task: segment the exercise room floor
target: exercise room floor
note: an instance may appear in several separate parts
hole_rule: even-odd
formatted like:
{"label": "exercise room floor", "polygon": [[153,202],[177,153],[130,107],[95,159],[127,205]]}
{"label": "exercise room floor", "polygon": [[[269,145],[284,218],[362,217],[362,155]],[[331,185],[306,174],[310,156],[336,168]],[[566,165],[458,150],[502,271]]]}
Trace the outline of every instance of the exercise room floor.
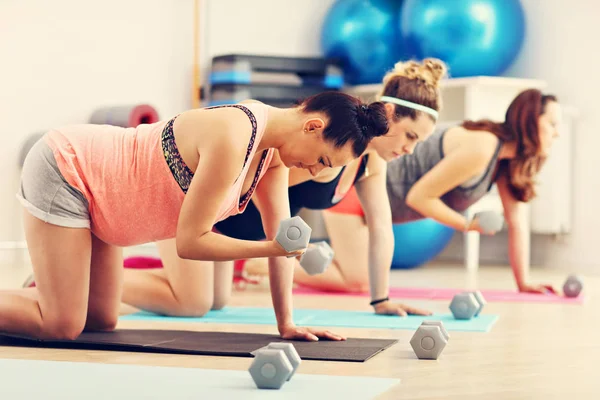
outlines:
{"label": "exercise room floor", "polygon": [[[364,363],[303,361],[297,373],[397,378],[402,381],[377,399],[564,399],[598,398],[600,383],[598,364],[600,357],[600,320],[598,316],[599,300],[594,295],[600,287],[600,277],[586,276],[585,283],[586,302],[582,305],[541,303],[488,303],[484,312],[499,315],[499,319],[488,333],[472,332],[450,332],[450,341],[438,360],[417,360],[409,344],[413,330],[345,329],[336,327],[335,331],[351,337],[382,338],[396,338],[398,343]],[[0,358],[70,361],[235,370],[247,370],[252,360],[244,358],[68,350],[0,347]],[[392,286],[469,287],[513,289],[512,275],[508,267],[483,267],[475,273],[467,273],[462,267],[437,265],[410,271],[393,271]],[[264,325],[225,325],[182,323],[161,323],[122,321],[117,328],[141,328],[158,329],[163,326],[169,329],[269,333],[276,333],[275,327]],[[369,310],[366,298],[356,297],[311,296],[294,296],[295,308],[328,308],[358,310]],[[254,288],[234,293],[231,306],[270,306],[270,298],[266,288]],[[0,288],[18,287],[27,273],[24,268],[0,268]],[[566,277],[564,271],[534,270],[531,275],[535,282],[548,282],[560,286]],[[448,301],[406,300],[406,303],[444,313],[448,312]],[[279,392],[277,398],[285,398],[285,392]],[[130,308],[124,307],[122,312],[132,312]]]}

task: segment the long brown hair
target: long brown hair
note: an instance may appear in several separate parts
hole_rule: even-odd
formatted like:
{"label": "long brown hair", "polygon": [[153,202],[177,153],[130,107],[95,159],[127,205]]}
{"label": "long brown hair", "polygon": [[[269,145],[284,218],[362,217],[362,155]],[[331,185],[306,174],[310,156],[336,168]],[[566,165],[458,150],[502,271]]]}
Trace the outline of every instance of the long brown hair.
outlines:
{"label": "long brown hair", "polygon": [[545,112],[546,106],[549,102],[557,102],[557,96],[545,94],[536,89],[529,89],[520,93],[511,103],[507,110],[504,123],[500,123],[485,119],[476,121],[466,121],[461,125],[467,130],[479,130],[491,132],[504,142],[512,142],[516,144],[516,154],[514,158],[501,160],[499,164],[496,179],[504,174],[508,179],[510,191],[517,200],[526,202],[536,197],[534,177],[540,170],[546,158],[542,153],[540,137],[538,127],[538,118]]}

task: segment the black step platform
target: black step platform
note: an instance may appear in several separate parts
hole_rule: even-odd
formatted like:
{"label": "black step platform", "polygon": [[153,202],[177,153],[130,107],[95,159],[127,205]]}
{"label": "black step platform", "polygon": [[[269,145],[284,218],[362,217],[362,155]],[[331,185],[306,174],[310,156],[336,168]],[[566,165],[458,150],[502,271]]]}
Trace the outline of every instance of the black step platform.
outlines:
{"label": "black step platform", "polygon": [[251,84],[218,84],[211,87],[209,99],[209,106],[215,105],[236,103],[243,100],[252,99],[260,101],[270,105],[286,107],[293,106],[303,99],[311,96],[332,89],[328,89],[316,86],[304,86],[294,87],[283,85]]}
{"label": "black step platform", "polygon": [[317,57],[284,57],[238,54],[229,54],[214,57],[212,61],[210,79],[211,84],[237,83],[246,84],[276,83],[292,86],[320,86],[325,88],[340,89],[344,84],[342,69],[333,61]]}

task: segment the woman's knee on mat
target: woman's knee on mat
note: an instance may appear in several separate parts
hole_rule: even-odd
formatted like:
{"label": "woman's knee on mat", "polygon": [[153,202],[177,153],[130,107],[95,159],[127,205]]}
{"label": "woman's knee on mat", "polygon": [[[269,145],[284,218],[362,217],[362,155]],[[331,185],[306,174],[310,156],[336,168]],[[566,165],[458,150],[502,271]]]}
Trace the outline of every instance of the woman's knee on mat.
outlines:
{"label": "woman's knee on mat", "polygon": [[224,308],[229,302],[231,297],[231,290],[227,291],[216,291],[213,299],[212,310],[220,310]]}
{"label": "woman's knee on mat", "polygon": [[74,340],[83,332],[86,321],[86,315],[75,315],[67,313],[62,315],[59,313],[58,315],[50,317],[43,318],[41,333],[40,335],[42,339]]}
{"label": "woman's knee on mat", "polygon": [[209,293],[185,294],[183,295],[175,293],[176,299],[176,304],[170,312],[171,316],[190,317],[203,317],[213,306],[213,292]]}
{"label": "woman's knee on mat", "polygon": [[346,280],[347,288],[348,292],[354,292],[358,293],[367,292],[369,291],[369,285],[368,281],[366,281],[358,279],[353,279],[349,280]]}
{"label": "woman's knee on mat", "polygon": [[343,278],[346,288],[349,292],[355,292],[359,293],[364,292],[368,292],[370,289],[369,282],[369,278],[367,274],[360,273],[359,271],[347,273],[342,272]]}
{"label": "woman's knee on mat", "polygon": [[87,319],[85,325],[85,331],[112,331],[115,329],[118,322],[119,313],[118,310],[115,312],[88,312]]}

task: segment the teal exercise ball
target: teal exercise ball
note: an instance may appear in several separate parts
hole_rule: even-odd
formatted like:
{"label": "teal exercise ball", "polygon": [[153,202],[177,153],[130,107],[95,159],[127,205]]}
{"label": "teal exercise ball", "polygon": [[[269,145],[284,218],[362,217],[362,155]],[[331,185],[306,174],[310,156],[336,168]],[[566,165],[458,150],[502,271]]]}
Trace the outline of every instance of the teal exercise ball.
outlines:
{"label": "teal exercise ball", "polygon": [[433,57],[441,59],[448,65],[449,75],[455,78],[470,76],[494,76],[501,75],[514,62],[522,47],[526,31],[525,12],[519,0],[405,0],[401,7],[398,27],[405,50],[413,56],[418,58]]}
{"label": "teal exercise ball", "polygon": [[394,269],[410,269],[422,265],[431,260],[441,253],[451,240],[455,230],[432,219],[423,219],[399,224],[394,224],[393,228],[395,248],[391,268]]}
{"label": "teal exercise ball", "polygon": [[329,9],[322,24],[320,41],[322,50],[326,58],[336,60],[344,71],[344,80],[350,84],[365,84],[380,83],[387,72],[393,68],[395,63],[406,57],[399,39],[399,13],[401,1],[397,0],[338,0]]}

